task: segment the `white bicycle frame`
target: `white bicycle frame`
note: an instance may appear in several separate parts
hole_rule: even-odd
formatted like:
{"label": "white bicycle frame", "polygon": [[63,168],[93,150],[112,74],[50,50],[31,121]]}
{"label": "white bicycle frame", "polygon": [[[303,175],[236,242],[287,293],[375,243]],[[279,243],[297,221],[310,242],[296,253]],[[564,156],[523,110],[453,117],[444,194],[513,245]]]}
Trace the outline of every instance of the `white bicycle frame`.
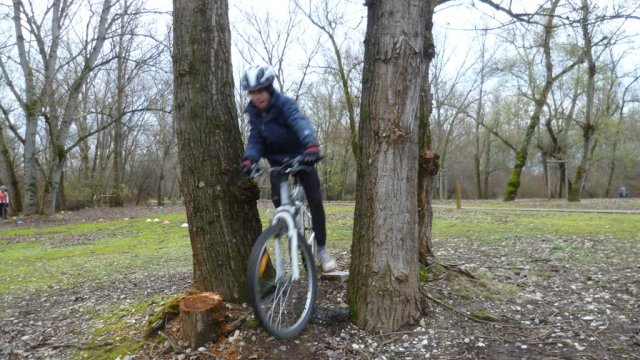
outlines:
{"label": "white bicycle frame", "polygon": [[[292,196],[289,183],[289,176],[286,176],[280,183],[280,191],[281,205],[275,209],[275,213],[270,224],[275,225],[278,221],[282,220],[287,224],[290,250],[290,254],[294,254],[297,250],[299,238],[298,237],[298,230],[301,229],[304,234],[305,229],[304,218],[308,209],[304,206],[304,202],[300,202],[292,203]],[[276,241],[275,248],[276,255],[275,262],[276,274],[283,274],[284,270],[282,260],[280,256],[280,243]],[[291,256],[292,260],[292,280],[298,280],[300,275],[299,265],[297,256]],[[315,233],[311,230],[308,241],[313,256],[315,256]],[[261,169],[257,167],[251,177],[253,178],[261,173]],[[300,184],[297,184],[298,190],[303,191]],[[295,216],[297,207],[301,212]]]}
{"label": "white bicycle frame", "polygon": [[[276,224],[279,220],[283,220],[287,223],[290,249],[290,254],[295,254],[298,246],[298,233],[296,224],[293,217],[295,207],[290,204],[289,183],[288,185],[288,180],[280,182],[280,189],[281,205],[276,209],[276,213],[273,218],[272,224]],[[292,262],[292,280],[298,280],[299,276],[299,266],[297,256],[291,256]],[[276,247],[276,274],[283,274],[282,261],[280,255],[280,249]],[[280,242],[276,242],[277,247]]]}

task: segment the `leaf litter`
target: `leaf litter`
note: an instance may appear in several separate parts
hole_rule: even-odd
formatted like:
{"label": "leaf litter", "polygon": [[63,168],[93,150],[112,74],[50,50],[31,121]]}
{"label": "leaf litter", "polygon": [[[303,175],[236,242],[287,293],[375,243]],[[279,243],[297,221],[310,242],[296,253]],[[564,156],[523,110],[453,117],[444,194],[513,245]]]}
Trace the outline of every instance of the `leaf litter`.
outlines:
{"label": "leaf litter", "polygon": [[[192,276],[189,269],[128,273],[119,277],[90,282],[71,289],[52,284],[44,291],[0,295],[0,356],[13,359],[63,359],[76,357],[79,351],[91,351],[92,347],[114,350],[113,359],[277,359],[304,358],[327,359],[503,359],[526,358],[599,359],[640,358],[640,304],[638,293],[640,286],[639,239],[616,239],[604,234],[585,236],[522,235],[516,231],[484,243],[464,237],[434,237],[434,248],[441,264],[454,264],[473,274],[474,279],[451,270],[423,285],[430,298],[426,315],[417,323],[387,334],[367,334],[348,321],[323,321],[316,317],[301,336],[291,341],[279,341],[269,336],[252,321],[246,321],[230,335],[197,349],[189,349],[179,337],[179,323],[169,322],[162,335],[148,341],[130,353],[116,354],[119,338],[109,331],[96,336],[96,331],[110,322],[96,315],[108,313],[130,325],[126,337],[141,340],[147,327],[146,322],[162,304],[148,300],[185,292]],[[320,314],[338,309],[346,312],[346,283],[320,281],[317,305]],[[481,210],[454,211],[436,208],[434,219],[492,221],[493,216]],[[251,319],[251,311],[246,305],[228,307],[232,315]],[[347,270],[350,260],[348,252],[336,254],[340,269]],[[145,311],[129,312],[118,309],[146,301]],[[85,217],[120,218],[121,214],[101,214],[93,211]],[[617,201],[594,204],[590,201],[587,205],[614,209]],[[44,221],[34,226],[46,227],[71,221],[54,219],[50,224]],[[498,222],[510,223],[506,217],[498,216]],[[82,221],[82,215],[72,221]]]}

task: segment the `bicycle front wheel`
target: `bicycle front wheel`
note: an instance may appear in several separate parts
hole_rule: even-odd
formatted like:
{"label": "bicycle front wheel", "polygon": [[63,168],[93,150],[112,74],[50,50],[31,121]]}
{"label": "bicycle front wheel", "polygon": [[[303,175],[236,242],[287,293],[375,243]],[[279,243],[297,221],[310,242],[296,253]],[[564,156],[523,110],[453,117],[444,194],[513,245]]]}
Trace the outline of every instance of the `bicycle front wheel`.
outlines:
{"label": "bicycle front wheel", "polygon": [[[265,330],[274,336],[281,339],[289,339],[299,335],[308,323],[314,310],[314,305],[316,293],[316,270],[311,252],[302,235],[298,235],[298,243],[297,250],[291,252],[287,223],[280,221],[265,230],[256,241],[249,258],[248,269],[249,292],[256,317]],[[294,260],[300,272],[298,278],[294,280],[293,273]]]}

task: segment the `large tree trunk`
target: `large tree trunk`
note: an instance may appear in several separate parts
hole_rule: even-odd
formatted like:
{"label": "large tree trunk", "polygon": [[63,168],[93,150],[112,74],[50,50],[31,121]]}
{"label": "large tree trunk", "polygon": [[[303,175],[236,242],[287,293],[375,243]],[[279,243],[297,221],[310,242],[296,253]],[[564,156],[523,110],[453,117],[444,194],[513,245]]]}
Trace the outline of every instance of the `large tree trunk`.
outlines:
{"label": "large tree trunk", "polygon": [[427,70],[424,58],[425,24],[429,2],[400,2],[389,0],[365,2],[368,7],[368,22],[365,43],[361,116],[359,127],[359,158],[357,170],[357,188],[351,263],[347,294],[352,316],[358,325],[370,332],[389,332],[416,321],[421,315],[421,298],[418,275],[418,213],[417,198],[418,130],[420,95]]}
{"label": "large tree trunk", "polygon": [[174,119],[176,127],[183,188],[193,257],[194,287],[202,291],[215,291],[230,301],[247,301],[246,264],[251,247],[261,228],[256,202],[259,196],[259,190],[255,184],[244,179],[239,169],[243,146],[238,125],[233,95],[233,81],[231,63],[230,27],[228,17],[228,2],[211,0],[174,0],[173,24],[174,28]]}

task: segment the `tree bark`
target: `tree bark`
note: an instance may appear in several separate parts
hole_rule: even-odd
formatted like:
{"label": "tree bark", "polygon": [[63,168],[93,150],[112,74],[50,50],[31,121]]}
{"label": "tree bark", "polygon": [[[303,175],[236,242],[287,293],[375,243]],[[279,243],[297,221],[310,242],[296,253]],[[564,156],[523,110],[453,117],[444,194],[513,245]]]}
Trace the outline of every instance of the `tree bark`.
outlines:
{"label": "tree bark", "polygon": [[[431,125],[432,99],[428,69],[425,74],[420,97],[420,106],[418,132],[419,142],[419,155],[420,153],[418,172],[418,249],[420,262],[426,266],[434,260],[435,256],[432,247],[432,232],[433,210],[431,204],[433,196],[433,182],[439,168],[439,156],[432,151]],[[436,4],[432,1],[428,1],[427,16],[425,23],[424,46],[423,55],[427,70],[435,56],[435,46],[432,33],[433,23],[433,15]]]}
{"label": "tree bark", "polygon": [[261,226],[256,203],[259,197],[259,189],[254,183],[245,179],[239,169],[243,146],[238,125],[233,93],[234,85],[231,66],[231,48],[227,1],[201,0],[174,0],[173,26],[174,30],[174,119],[176,126],[181,173],[193,258],[194,279],[193,286],[199,291],[217,291],[228,301],[247,301],[246,264],[252,244],[260,232]]}
{"label": "tree bark", "polygon": [[351,266],[347,292],[352,317],[359,326],[370,332],[389,332],[416,321],[421,315],[422,306],[418,275],[418,183],[418,130],[420,97],[427,70],[424,58],[426,21],[429,1],[415,3],[379,0],[365,2],[368,8],[368,21],[365,42],[362,101],[359,134],[360,145],[357,172],[357,184]]}

